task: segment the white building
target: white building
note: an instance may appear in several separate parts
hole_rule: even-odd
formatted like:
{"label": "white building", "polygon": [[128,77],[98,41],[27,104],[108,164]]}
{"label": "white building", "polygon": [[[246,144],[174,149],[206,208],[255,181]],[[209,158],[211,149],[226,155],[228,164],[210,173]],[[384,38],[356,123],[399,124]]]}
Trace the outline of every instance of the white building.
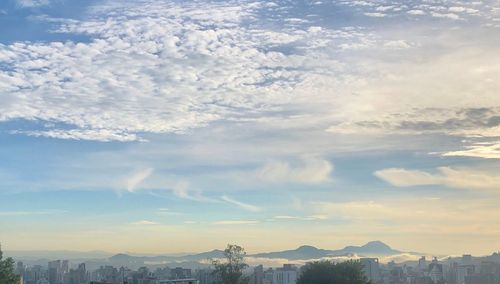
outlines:
{"label": "white building", "polygon": [[297,280],[297,271],[289,270],[283,270],[279,269],[281,270],[276,270],[273,275],[273,284],[296,284]]}
{"label": "white building", "polygon": [[465,284],[465,278],[468,276],[473,275],[475,271],[475,267],[472,265],[461,265],[457,267],[457,275],[456,280],[457,278],[457,284]]}
{"label": "white building", "polygon": [[263,282],[265,284],[296,284],[298,279],[298,269],[294,266],[289,264],[285,264],[282,268],[274,269],[270,269],[265,272]]}
{"label": "white building", "polygon": [[360,262],[363,266],[363,271],[368,280],[372,283],[376,283],[380,282],[381,276],[379,265],[379,261],[378,258],[362,258],[361,257]]}

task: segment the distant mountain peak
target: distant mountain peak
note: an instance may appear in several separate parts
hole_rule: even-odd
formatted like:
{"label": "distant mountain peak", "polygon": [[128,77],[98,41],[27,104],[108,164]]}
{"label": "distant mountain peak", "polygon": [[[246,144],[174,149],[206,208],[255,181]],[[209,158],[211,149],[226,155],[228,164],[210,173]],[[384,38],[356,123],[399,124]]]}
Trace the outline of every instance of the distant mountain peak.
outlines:
{"label": "distant mountain peak", "polygon": [[300,251],[315,251],[319,250],[319,249],[313,246],[309,245],[303,245],[299,247],[295,250]]}
{"label": "distant mountain peak", "polygon": [[123,253],[119,253],[110,257],[113,258],[117,258],[130,257],[130,255],[128,254]]}
{"label": "distant mountain peak", "polygon": [[375,241],[371,241],[362,246],[364,248],[374,248],[385,249],[392,250],[392,248],[388,245],[381,241],[377,241],[379,240]]}

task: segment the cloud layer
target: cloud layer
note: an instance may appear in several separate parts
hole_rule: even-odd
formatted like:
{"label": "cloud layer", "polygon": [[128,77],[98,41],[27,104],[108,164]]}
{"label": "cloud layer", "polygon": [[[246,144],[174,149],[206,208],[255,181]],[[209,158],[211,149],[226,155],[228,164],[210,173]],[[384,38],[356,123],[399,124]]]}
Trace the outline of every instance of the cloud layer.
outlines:
{"label": "cloud layer", "polygon": [[[497,78],[500,68],[489,60],[497,55],[497,41],[486,37],[474,38],[470,48],[456,48],[453,42],[461,41],[465,34],[452,27],[459,24],[463,29],[480,31],[486,35],[494,33],[498,10],[494,1],[467,3],[455,1],[414,1],[410,4],[401,2],[338,1],[323,9],[335,9],[340,5],[349,6],[357,22],[353,25],[340,26],[326,15],[311,16],[303,14],[292,17],[280,12],[284,9],[297,14],[298,8],[291,4],[241,1],[214,2],[210,1],[181,2],[143,1],[107,1],[89,9],[87,17],[81,20],[39,17],[37,21],[48,21],[55,25],[55,33],[83,34],[90,37],[86,42],[20,42],[0,46],[0,88],[1,94],[0,121],[22,120],[48,122],[29,129],[12,129],[11,133],[66,139],[105,141],[144,141],[147,133],[182,133],[219,121],[258,121],[273,124],[276,119],[287,120],[286,126],[322,125],[332,133],[443,133],[451,135],[498,135],[499,102],[496,98],[499,87]],[[370,17],[383,22],[395,17],[412,32],[403,36],[399,30],[381,33],[373,23],[367,24]],[[414,25],[415,21],[424,25],[442,25],[443,34],[430,35],[428,30]],[[24,5],[46,5],[45,1],[23,1]],[[311,3],[305,9],[314,10],[325,4]],[[409,62],[397,58],[417,58]],[[428,18],[440,18],[438,23]]]}
{"label": "cloud layer", "polygon": [[397,187],[405,187],[429,185],[442,185],[454,188],[475,189],[479,189],[500,190],[500,177],[494,172],[482,171],[475,169],[456,169],[448,167],[442,167],[438,169],[437,173],[432,173],[416,170],[410,170],[394,168],[390,169],[386,169],[375,172],[375,175],[385,181]]}

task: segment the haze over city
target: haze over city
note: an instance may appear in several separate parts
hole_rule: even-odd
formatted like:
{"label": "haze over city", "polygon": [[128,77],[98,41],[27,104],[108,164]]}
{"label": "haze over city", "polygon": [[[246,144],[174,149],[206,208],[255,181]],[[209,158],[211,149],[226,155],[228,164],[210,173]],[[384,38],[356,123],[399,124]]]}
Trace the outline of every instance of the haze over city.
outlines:
{"label": "haze over city", "polygon": [[495,0],[472,1],[444,0],[311,1],[209,0],[175,1],[155,0],[5,0],[0,2],[0,239],[4,251],[102,251],[110,255],[127,252],[137,256],[199,253],[224,248],[229,243],[241,244],[249,254],[290,250],[306,245],[334,251],[379,240],[402,252],[415,252],[413,260],[426,256],[489,256],[500,248],[500,2]]}

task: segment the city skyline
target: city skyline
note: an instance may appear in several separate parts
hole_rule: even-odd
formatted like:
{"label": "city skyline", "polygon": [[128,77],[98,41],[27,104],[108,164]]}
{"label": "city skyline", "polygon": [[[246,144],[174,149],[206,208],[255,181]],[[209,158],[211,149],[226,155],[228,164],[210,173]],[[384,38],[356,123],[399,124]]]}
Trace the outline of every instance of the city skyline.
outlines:
{"label": "city skyline", "polygon": [[[232,251],[242,265],[238,269],[239,278],[246,279],[245,283],[254,284],[302,284],[317,283],[318,279],[323,279],[325,271],[317,268],[328,266],[336,272],[327,277],[330,281],[334,278],[342,279],[342,269],[348,267],[355,269],[358,283],[393,284],[496,284],[500,282],[500,252],[487,257],[474,257],[468,254],[457,257],[448,257],[440,259],[434,257],[427,259],[424,255],[412,261],[395,261],[383,262],[377,257],[361,257],[354,261],[340,258],[323,258],[319,261],[291,259],[279,264],[265,264],[263,258],[257,258],[257,262],[250,256],[245,257],[244,249],[236,245],[228,245],[226,249],[215,254],[201,254],[196,257],[183,260],[178,259],[165,262],[157,257],[146,258],[117,255],[104,259],[52,260],[46,258],[35,261],[18,257],[15,270],[22,283],[31,284],[141,283],[146,284],[165,284],[169,283],[190,284],[222,284],[218,268],[221,259],[229,258]],[[373,252],[374,248],[384,248],[384,244],[374,242],[358,248],[367,249],[367,253]],[[234,284],[234,281],[225,280],[224,283]]]}
{"label": "city skyline", "polygon": [[[383,263],[388,263],[394,261],[398,263],[416,261],[422,257],[435,258],[443,260],[452,257],[457,257],[461,255],[442,255],[429,252],[418,252],[392,247],[388,244],[381,241],[371,241],[366,243],[357,245],[351,244],[336,248],[331,248],[317,247],[305,244],[295,248],[288,248],[284,250],[264,251],[246,251],[247,258],[254,259],[251,263],[266,260],[271,264],[275,260],[284,264],[295,261],[298,264],[309,261],[325,258],[329,258],[335,260],[356,259],[366,257],[377,257]],[[119,256],[122,257],[126,256],[132,258],[137,257],[146,259],[151,258],[153,262],[158,261],[158,257],[164,257],[170,261],[184,261],[188,259],[197,260],[202,260],[206,258],[217,257],[222,254],[224,248],[220,247],[204,251],[179,252],[177,253],[161,252],[157,250],[153,253],[145,253],[129,251],[116,251],[118,252],[97,250],[90,251],[68,250],[9,250],[3,251],[7,256],[22,260],[53,259],[81,260],[90,259],[105,259]],[[490,251],[492,252],[484,255],[473,255],[476,257],[485,257],[500,252],[496,251]],[[470,255],[466,253],[462,255]]]}
{"label": "city skyline", "polygon": [[145,0],[9,0],[0,2],[0,241],[4,250],[62,250],[158,253],[204,252],[236,242],[252,252],[278,251],[308,245],[329,249],[381,240],[398,249],[443,255],[487,255],[500,249],[500,80],[500,4],[494,0],[468,2],[455,0],[301,1],[198,0],[188,1]]}

